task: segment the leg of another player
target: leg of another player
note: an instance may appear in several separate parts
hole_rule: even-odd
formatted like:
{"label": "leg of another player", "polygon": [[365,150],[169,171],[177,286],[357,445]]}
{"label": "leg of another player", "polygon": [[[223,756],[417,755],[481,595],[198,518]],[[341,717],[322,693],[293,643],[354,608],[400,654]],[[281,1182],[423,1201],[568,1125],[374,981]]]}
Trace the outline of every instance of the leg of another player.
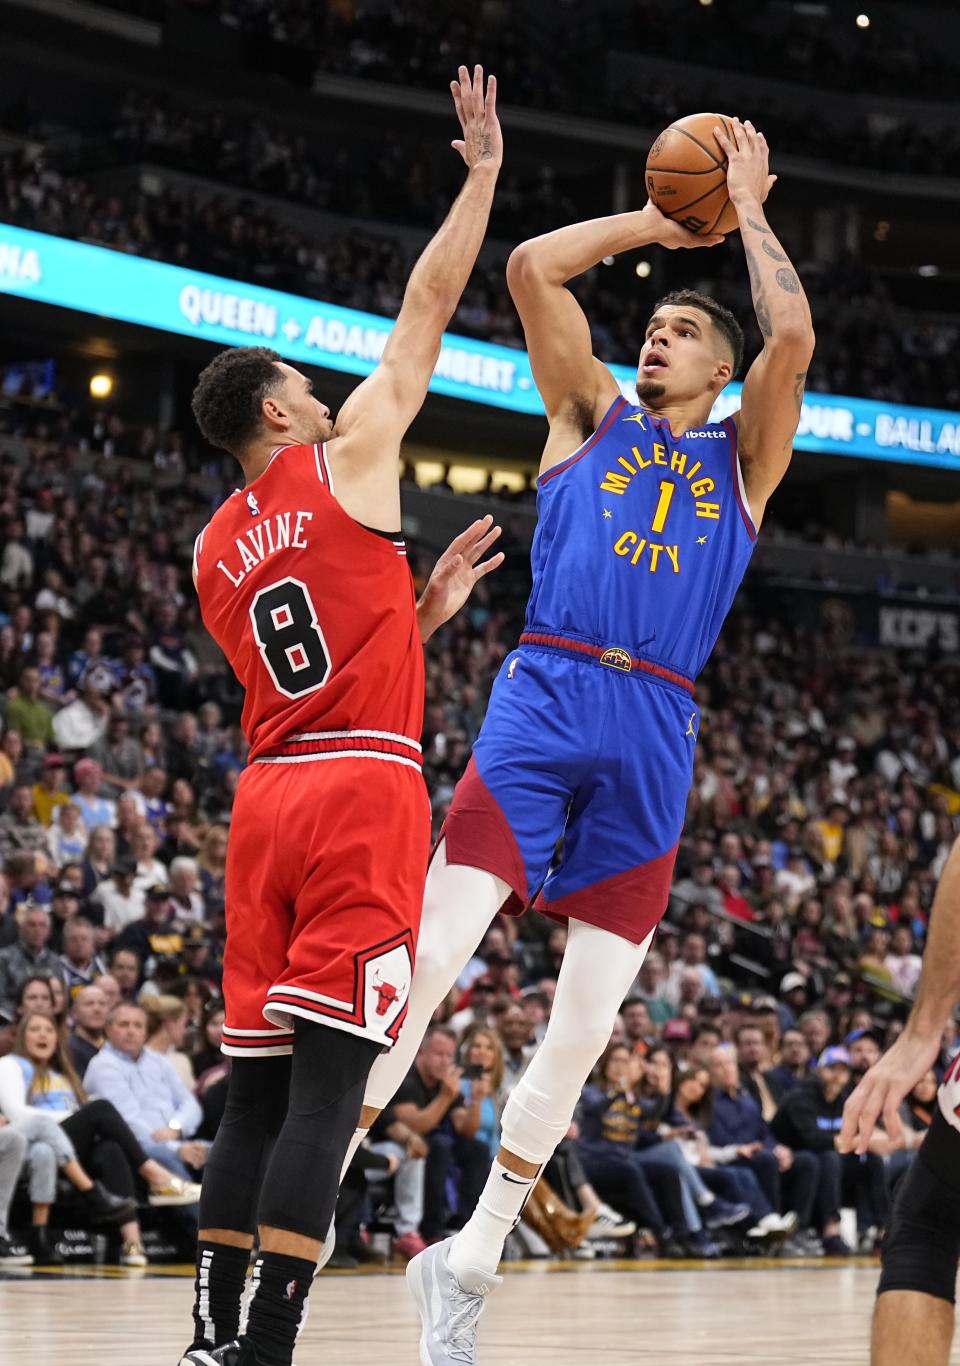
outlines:
{"label": "leg of another player", "polygon": [[429,866],[425,889],[423,908],[407,1014],[395,1046],[376,1060],[369,1076],[360,1118],[357,1144],[402,1083],[410,1069],[431,1018],[478,947],[497,912],[511,894],[508,884],[491,873],[462,865],[447,863],[446,842],[442,840]]}
{"label": "leg of another player", "polygon": [[583,1085],[610,1036],[615,1016],[642,963],[652,935],[637,946],[605,930],[573,920],[570,929],[551,1016],[543,1044],[510,1097],[503,1116],[502,1145],[474,1214],[452,1243],[448,1258],[454,1274],[471,1269],[493,1274],[502,1255],[504,1241],[519,1217],[524,1203],[539,1174],[568,1130]]}
{"label": "leg of another player", "polygon": [[954,1329],[954,1306],[942,1298],[911,1291],[889,1291],[878,1296],[873,1322],[871,1366],[948,1366]]}

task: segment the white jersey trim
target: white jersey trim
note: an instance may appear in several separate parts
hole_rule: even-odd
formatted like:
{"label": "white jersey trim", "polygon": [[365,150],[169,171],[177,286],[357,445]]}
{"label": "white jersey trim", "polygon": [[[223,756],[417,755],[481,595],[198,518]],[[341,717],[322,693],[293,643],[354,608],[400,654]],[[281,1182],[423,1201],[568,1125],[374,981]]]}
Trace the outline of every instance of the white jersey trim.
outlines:
{"label": "white jersey trim", "polygon": [[195,539],[193,551],[193,576],[195,582],[199,571],[199,555],[202,548],[203,538],[207,527],[205,526],[199,533]]}
{"label": "white jersey trim", "polygon": [[408,766],[422,773],[422,765],[417,761],[406,757],[373,750],[364,750],[344,750],[315,754],[280,756],[266,756],[252,761],[257,764],[293,764],[322,761],[347,757],[359,757],[396,763]]}
{"label": "white jersey trim", "polygon": [[243,1037],[252,1037],[275,1038],[290,1034],[293,1030],[275,1027],[268,1029],[248,1029],[232,1028],[224,1026],[223,1032],[232,1036]]}
{"label": "white jersey trim", "polygon": [[[220,1050],[223,1055],[234,1057],[245,1057],[258,1058],[290,1055],[293,1051],[293,1040],[285,1045],[247,1046],[233,1046],[222,1042]],[[291,1037],[288,1033],[285,1037]]]}
{"label": "white jersey trim", "polygon": [[356,729],[325,732],[312,732],[298,733],[288,737],[285,743],[296,743],[332,739],[348,739],[352,737],[376,739],[391,741],[406,745],[418,752],[422,752],[422,747],[418,742],[400,734],[378,730]]}
{"label": "white jersey trim", "polygon": [[274,985],[267,991],[268,1000],[275,992],[298,997],[308,1001],[313,1001],[337,1009],[341,1009],[353,1013],[355,1009],[354,1001],[335,998],[303,988],[284,985]]}
{"label": "white jersey trim", "polygon": [[749,518],[754,531],[757,532],[756,522],[751,509],[745,488],[738,448],[736,454],[736,470],[740,496],[744,511]]}
{"label": "white jersey trim", "polygon": [[320,447],[324,469],[326,473],[326,478],[331,494],[335,494],[334,482],[332,476],[329,460],[326,450],[326,443],[324,442]]}

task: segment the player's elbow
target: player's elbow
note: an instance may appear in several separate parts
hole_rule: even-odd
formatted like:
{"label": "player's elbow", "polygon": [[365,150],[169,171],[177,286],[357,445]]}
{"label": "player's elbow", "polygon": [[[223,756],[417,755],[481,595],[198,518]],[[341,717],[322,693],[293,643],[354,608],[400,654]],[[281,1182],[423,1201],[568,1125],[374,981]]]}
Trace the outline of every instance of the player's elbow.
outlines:
{"label": "player's elbow", "polygon": [[798,369],[806,369],[814,351],[816,339],[812,323],[809,317],[786,318],[774,330],[773,336],[767,342],[768,347],[791,357],[796,363]]}

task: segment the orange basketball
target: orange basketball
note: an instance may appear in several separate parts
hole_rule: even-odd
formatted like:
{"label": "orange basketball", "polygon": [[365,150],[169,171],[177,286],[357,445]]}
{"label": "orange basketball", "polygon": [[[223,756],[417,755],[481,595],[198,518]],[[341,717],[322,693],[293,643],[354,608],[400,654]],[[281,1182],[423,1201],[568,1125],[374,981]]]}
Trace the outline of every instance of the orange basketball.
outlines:
{"label": "orange basketball", "polygon": [[659,135],[649,152],[646,164],[646,183],[649,197],[664,215],[677,221],[693,233],[700,235],[729,232],[738,229],[737,213],[728,198],[726,181],[727,159],[714,134],[714,128],[721,125],[729,138],[734,139],[731,117],[710,113],[698,113],[677,120]]}

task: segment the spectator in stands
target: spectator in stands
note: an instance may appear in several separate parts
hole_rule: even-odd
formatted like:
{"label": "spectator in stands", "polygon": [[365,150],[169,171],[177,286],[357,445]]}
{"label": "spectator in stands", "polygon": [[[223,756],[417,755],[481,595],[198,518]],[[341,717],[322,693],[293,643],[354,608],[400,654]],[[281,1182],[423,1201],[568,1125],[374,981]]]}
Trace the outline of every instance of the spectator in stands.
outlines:
{"label": "spectator in stands", "polygon": [[57,808],[58,814],[48,831],[47,842],[48,852],[55,867],[59,868],[66,862],[83,860],[89,843],[80,808],[71,800]]}
{"label": "spectator in stands", "polygon": [[83,987],[74,996],[70,1012],[71,1028],[68,1037],[68,1044],[71,1060],[79,1078],[84,1078],[88,1064],[101,1049],[105,1041],[105,1025],[110,1009],[109,998],[103,987],[103,974],[95,984]]}
{"label": "spectator in stands", "polygon": [[199,874],[195,859],[181,856],[172,861],[169,868],[170,897],[177,919],[186,924],[202,925],[205,914],[205,903],[200,888]]}
{"label": "spectator in stands", "polygon": [[[27,1014],[19,1024],[14,1052],[0,1060],[0,1111],[27,1136],[31,1144],[31,1162],[37,1166],[42,1150],[50,1146],[58,1166],[84,1198],[85,1213],[94,1222],[119,1223],[122,1240],[121,1265],[146,1265],[136,1214],[134,1173],[139,1173],[150,1188],[152,1204],[191,1204],[198,1198],[199,1189],[175,1178],[168,1167],[148,1158],[114,1107],[105,1101],[88,1101],[50,1018],[39,1014]],[[34,1227],[46,1228],[52,1198],[40,1200],[34,1195]],[[42,1235],[38,1247],[47,1251]]]}
{"label": "spectator in stands", "polygon": [[789,1028],[784,1031],[782,1037],[779,1063],[765,1074],[768,1086],[778,1105],[787,1091],[791,1090],[802,1081],[809,1079],[810,1071],[810,1052],[803,1034],[798,1028]]}
{"label": "spectator in stands", "polygon": [[914,950],[912,929],[909,924],[898,924],[892,930],[889,950],[884,961],[895,988],[905,996],[913,996],[921,970],[921,958]]}
{"label": "spectator in stands", "polygon": [[[64,877],[52,890],[52,899],[50,904],[51,926],[50,948],[56,952],[63,952],[65,930],[72,920],[78,917],[80,908],[80,898],[76,887]],[[91,914],[96,914],[95,908],[92,908]]]}
{"label": "spectator in stands", "polygon": [[183,945],[183,938],[167,885],[160,883],[148,887],[145,894],[143,917],[128,924],[116,940],[116,946],[131,949],[148,968],[147,960],[154,955],[169,956],[181,953]]}
{"label": "spectator in stands", "polygon": [[0,1115],[0,1266],[24,1266],[33,1264],[34,1257],[25,1245],[12,1241],[9,1235],[9,1213],[15,1189],[26,1160],[28,1141],[24,1133],[13,1127],[5,1116]]}
{"label": "spectator in stands", "polygon": [[116,820],[116,804],[102,795],[100,790],[104,780],[102,767],[93,758],[83,758],[76,762],[73,770],[76,787],[72,800],[80,809],[84,826],[91,837],[98,827],[111,828]]}
{"label": "spectator in stands", "polygon": [[689,978],[695,976],[699,981],[701,989],[699,995],[719,996],[721,993],[719,983],[713,970],[706,962],[707,948],[703,934],[692,933],[684,936],[681,946],[681,954],[669,971],[665,994],[674,1006],[679,1006],[682,998],[681,983],[685,975]]}
{"label": "spectator in stands", "polygon": [[647,955],[638,975],[635,994],[645,1001],[650,1017],[656,1025],[660,1026],[675,1015],[675,1011],[666,994],[666,969],[661,953],[651,949]]}
{"label": "spectator in stands", "polygon": [[853,1029],[844,1039],[844,1046],[849,1052],[853,1083],[857,1084],[871,1067],[879,1061],[883,1045],[883,1034],[870,1026]]}
{"label": "spectator in stands", "polygon": [[737,1028],[735,1037],[740,1086],[748,1092],[761,1111],[763,1119],[768,1124],[776,1112],[779,1098],[767,1079],[767,1074],[770,1069],[770,1056],[763,1032],[756,1023],[744,1023]]}
{"label": "spectator in stands", "polygon": [[17,1023],[28,1013],[41,1013],[53,1018],[56,1014],[56,1003],[51,985],[52,979],[49,974],[42,973],[25,978],[17,993],[14,1014]]}
{"label": "spectator in stands", "polygon": [[815,1212],[825,1254],[829,1256],[848,1256],[851,1250],[840,1234],[839,1212],[842,1204],[851,1203],[866,1210],[866,1226],[883,1227],[886,1221],[888,1202],[882,1158],[873,1150],[861,1158],[853,1154],[839,1154],[836,1149],[836,1137],[841,1126],[843,1102],[851,1079],[850,1055],[844,1047],[834,1046],[826,1049],[820,1056],[813,1077],[786,1093],[771,1126],[774,1136],[796,1153],[809,1152],[815,1154],[819,1167]]}
{"label": "spectator in stands", "polygon": [[807,978],[800,972],[793,970],[785,975],[780,982],[780,1001],[779,1014],[782,1029],[794,1025],[809,1003],[809,987]]}
{"label": "spectator in stands", "polygon": [[150,886],[166,886],[167,869],[155,856],[159,840],[153,829],[144,823],[134,832],[132,840],[132,855],[136,863],[136,875],[135,882],[145,893]]}
{"label": "spectator in stands", "polygon": [[174,996],[158,995],[145,998],[143,1004],[147,1018],[147,1047],[169,1060],[185,1087],[191,1089],[195,1086],[196,1078],[191,1060],[184,1050],[188,1024],[187,1008],[182,1000]]}
{"label": "spectator in stands", "polygon": [[33,795],[30,786],[22,785],[13,789],[10,795],[6,812],[0,819],[0,857],[5,863],[13,853],[46,853],[46,830],[33,813]]}
{"label": "spectator in stands", "polygon": [[92,892],[91,902],[100,908],[103,918],[103,925],[110,938],[114,938],[134,923],[138,923],[144,918],[146,899],[142,889],[136,885],[137,866],[131,859],[114,864],[111,877],[101,880]]}
{"label": "spectator in stands", "polygon": [[62,755],[50,753],[44,757],[38,782],[32,788],[33,813],[43,826],[49,828],[54,820],[57,810],[67,804],[70,799],[64,788],[66,766]]}
{"label": "spectator in stands", "polygon": [[142,976],[143,966],[140,956],[132,949],[116,946],[110,954],[110,973],[116,982],[120,993],[121,1000],[128,1002],[136,1000]]}
{"label": "spectator in stands", "polygon": [[63,707],[53,718],[53,737],[60,749],[69,754],[76,755],[93,747],[106,732],[111,710],[101,688],[91,683],[86,683],[77,699]]}
{"label": "spectator in stands", "polygon": [[196,860],[200,876],[201,890],[207,906],[223,905],[228,831],[224,825],[212,825],[208,829],[203,839],[200,852]]}
{"label": "spectator in stands", "polygon": [[75,915],[64,926],[62,938],[63,951],[60,956],[63,977],[72,1000],[83,987],[91,986],[97,977],[105,972],[105,964],[102,958],[96,951],[94,927],[85,917]]}
{"label": "spectator in stands", "polygon": [[[456,1035],[441,1025],[429,1029],[412,1068],[393,1101],[396,1119],[426,1140],[429,1149],[424,1186],[424,1211],[420,1231],[425,1240],[444,1236],[446,1227],[461,1227],[474,1208],[490,1169],[491,1157],[487,1144],[474,1136],[479,1125],[481,1103],[466,1106],[461,1091],[462,1070],[455,1065]],[[455,1209],[448,1212],[445,1188],[453,1166],[459,1171]],[[527,1024],[519,1006],[517,1010]]]}
{"label": "spectator in stands", "polygon": [[646,1001],[631,996],[623,1005],[621,1012],[624,1028],[624,1042],[642,1057],[646,1055],[656,1041],[656,1031]]}
{"label": "spectator in stands", "polygon": [[107,1041],[88,1067],[85,1080],[90,1094],[110,1101],[127,1122],[146,1154],[186,1180],[192,1170],[202,1169],[208,1150],[204,1144],[190,1141],[202,1121],[202,1108],[180,1079],[172,1064],[157,1052],[146,1047],[147,1017],[142,1007],[123,1003],[111,1013],[106,1026]]}
{"label": "spectator in stands", "polygon": [[91,756],[101,768],[101,783],[105,785],[111,797],[118,800],[126,790],[135,787],[145,769],[142,750],[138,742],[130,734],[129,718],[123,713],[114,711],[110,716],[106,731],[92,747]]}
{"label": "spectator in stands", "polygon": [[818,1176],[817,1160],[809,1153],[794,1153],[787,1145],[776,1142],[763,1116],[758,1102],[742,1084],[742,1074],[736,1052],[723,1044],[713,1051],[708,1074],[713,1087],[710,1109],[704,1118],[711,1145],[728,1150],[727,1157],[734,1166],[746,1168],[753,1172],[772,1211],[781,1215],[794,1211],[797,1217],[777,1222],[760,1219],[764,1230],[792,1234],[800,1226],[798,1250],[810,1251],[806,1233],[811,1224]]}
{"label": "spectator in stands", "polygon": [[18,913],[27,905],[39,905],[48,908],[52,901],[52,894],[46,876],[47,860],[42,854],[29,851],[19,851],[10,855],[5,861],[6,879],[9,887],[10,907],[12,912]]}
{"label": "spectator in stands", "polygon": [[[397,1211],[391,1245],[392,1253],[408,1261],[427,1246],[419,1231],[424,1215],[424,1189],[428,1143],[422,1136],[396,1118],[394,1107],[390,1105],[380,1114],[371,1131],[370,1149],[374,1153],[394,1160],[396,1167],[394,1174],[393,1198]],[[374,1188],[389,1177],[388,1170],[371,1168],[366,1171],[366,1179]]]}
{"label": "spectator in stands", "polygon": [[510,1003],[494,1015],[495,1026],[503,1050],[504,1074],[501,1088],[504,1102],[523,1074],[535,1050],[530,1023],[526,1013],[521,1005]]}
{"label": "spectator in stands", "polygon": [[7,703],[6,714],[7,726],[18,734],[28,751],[44,751],[50,743],[53,736],[53,719],[49,706],[40,698],[41,678],[39,670],[32,666],[27,666],[20,675],[18,693]]}
{"label": "spectator in stands", "polygon": [[41,906],[26,904],[18,915],[19,936],[17,942],[0,951],[0,1014],[9,1019],[14,1017],[16,996],[27,978],[42,974],[60,977],[63,969],[58,956],[48,947],[51,931],[51,918],[49,912]]}

